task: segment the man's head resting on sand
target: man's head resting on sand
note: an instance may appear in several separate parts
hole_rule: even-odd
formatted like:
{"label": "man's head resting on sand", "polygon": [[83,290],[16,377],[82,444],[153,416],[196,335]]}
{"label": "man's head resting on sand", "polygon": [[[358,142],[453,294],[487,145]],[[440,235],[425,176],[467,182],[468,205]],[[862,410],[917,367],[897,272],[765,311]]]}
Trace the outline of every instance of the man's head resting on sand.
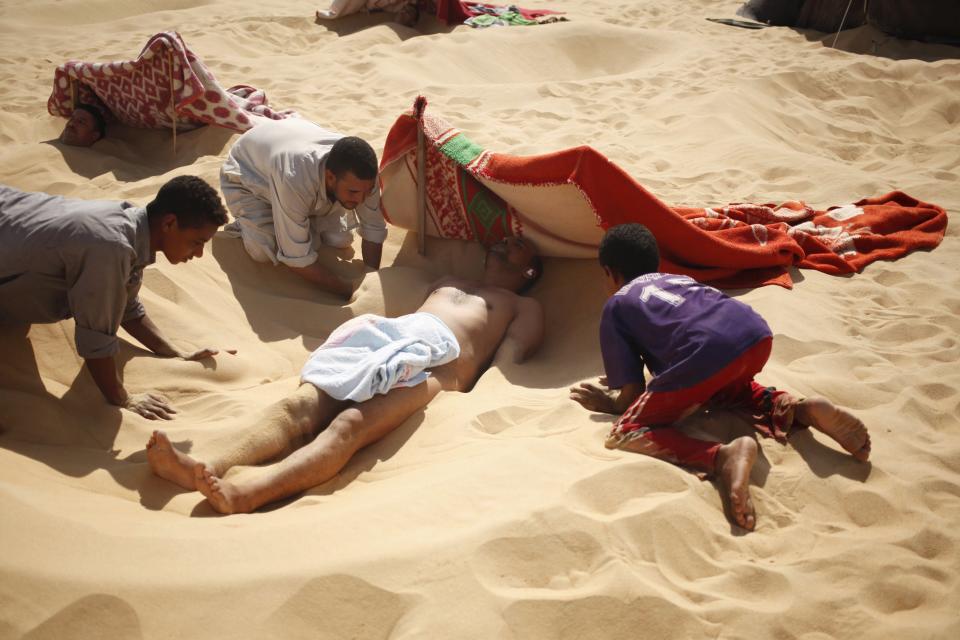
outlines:
{"label": "man's head resting on sand", "polygon": [[337,140],[326,158],[324,172],[326,192],[328,199],[340,203],[345,209],[353,210],[369,197],[376,185],[378,170],[378,162],[376,154],[372,147],[361,138],[350,136]]}
{"label": "man's head resting on sand", "polygon": [[501,287],[523,295],[539,280],[543,272],[543,264],[535,246],[529,239],[514,236],[510,236],[490,246],[486,254],[483,279],[485,284]]}
{"label": "man's head resting on sand", "polygon": [[599,246],[598,257],[604,272],[605,283],[608,293],[612,295],[625,284],[642,275],[658,271],[660,262],[658,246],[655,238],[648,228],[638,223],[628,223],[612,227],[606,233]]}
{"label": "man's head resting on sand", "polygon": [[86,104],[77,104],[72,114],[68,120],[60,136],[60,141],[66,145],[88,147],[104,137],[106,133],[106,123],[102,114],[96,107]]}
{"label": "man's head resting on sand", "polygon": [[199,177],[193,176],[177,176],[162,186],[154,199],[146,206],[150,232],[151,251],[162,251],[171,264],[186,262],[195,257],[202,257],[204,244],[211,239],[221,225],[227,222],[227,215],[217,191]]}

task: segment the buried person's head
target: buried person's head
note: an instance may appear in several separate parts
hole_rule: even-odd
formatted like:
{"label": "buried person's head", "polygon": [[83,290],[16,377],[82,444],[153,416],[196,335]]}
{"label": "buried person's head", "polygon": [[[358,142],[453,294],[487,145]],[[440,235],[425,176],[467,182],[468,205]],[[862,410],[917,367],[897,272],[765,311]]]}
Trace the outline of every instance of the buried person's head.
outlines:
{"label": "buried person's head", "polygon": [[660,262],[658,245],[654,236],[646,226],[638,223],[627,223],[612,227],[606,233],[601,241],[598,252],[599,261],[604,273],[606,288],[611,295],[625,284],[642,275],[657,272]]}
{"label": "buried person's head", "polygon": [[527,292],[541,277],[543,270],[543,264],[536,248],[530,240],[512,235],[490,246],[487,251],[485,259],[483,280],[485,284],[501,287],[521,294]]}
{"label": "buried person's head", "polygon": [[221,225],[227,223],[227,215],[217,191],[198,176],[177,176],[162,186],[154,200],[146,206],[150,225],[150,241],[152,251],[162,251],[172,265],[202,256],[204,244],[211,239]]}
{"label": "buried person's head", "polygon": [[420,9],[417,0],[412,0],[401,7],[396,13],[395,20],[398,24],[408,27],[415,27],[420,17]]}
{"label": "buried person's head", "polygon": [[85,104],[77,104],[63,129],[59,139],[62,143],[72,146],[79,146],[88,147],[106,136],[106,123],[102,114],[96,107]]}
{"label": "buried person's head", "polygon": [[324,170],[326,192],[328,199],[339,203],[346,209],[354,209],[367,199],[376,187],[376,179],[378,171],[378,162],[376,154],[372,147],[361,138],[349,136],[339,139],[333,146],[327,157]]}

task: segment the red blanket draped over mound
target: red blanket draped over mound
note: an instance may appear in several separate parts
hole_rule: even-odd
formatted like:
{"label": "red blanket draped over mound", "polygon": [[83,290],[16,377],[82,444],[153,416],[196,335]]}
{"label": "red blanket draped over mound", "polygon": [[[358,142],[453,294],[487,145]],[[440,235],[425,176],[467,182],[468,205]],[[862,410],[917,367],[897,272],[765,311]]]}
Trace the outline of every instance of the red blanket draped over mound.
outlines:
{"label": "red blanket draped over mound", "polygon": [[224,89],[205,65],[186,45],[177,32],[161,32],[150,38],[136,59],[103,63],[69,61],[56,68],[53,90],[48,101],[48,112],[52,115],[71,116],[73,109],[71,80],[80,84],[80,103],[92,92],[100,103],[121,123],[136,127],[155,128],[172,126],[171,101],[179,124],[210,124],[244,132],[265,119],[280,119],[297,115],[293,110],[276,111],[267,105],[267,99],[262,91],[245,85]]}
{"label": "red blanket draped over mound", "polygon": [[[594,148],[583,146],[538,156],[519,157],[485,151],[440,117],[424,112],[422,118],[426,141],[427,235],[492,242],[508,234],[529,236],[546,256],[593,257],[605,229],[624,222],[641,222],[652,230],[661,246],[662,270],[686,275],[724,287],[744,287],[775,284],[791,288],[790,267],[812,268],[834,275],[858,272],[875,260],[892,260],[918,249],[932,249],[941,242],[948,220],[944,209],[897,192],[819,211],[795,201],[779,204],[737,204],[708,208],[667,206]],[[392,224],[407,229],[416,229],[417,137],[418,122],[412,111],[399,117],[387,136],[381,167],[384,212]]]}

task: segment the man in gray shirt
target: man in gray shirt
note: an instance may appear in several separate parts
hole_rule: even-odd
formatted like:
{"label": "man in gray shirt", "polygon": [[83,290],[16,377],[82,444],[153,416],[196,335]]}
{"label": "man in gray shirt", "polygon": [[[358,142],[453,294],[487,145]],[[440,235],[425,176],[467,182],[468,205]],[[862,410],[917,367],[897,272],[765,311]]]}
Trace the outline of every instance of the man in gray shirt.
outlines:
{"label": "man in gray shirt", "polygon": [[226,213],[216,191],[197,176],[179,176],[162,185],[155,199],[144,208],[126,202],[77,200],[47,194],[24,192],[0,184],[0,324],[50,323],[74,317],[76,348],[107,401],[151,419],[170,418],[175,411],[164,398],[150,393],[129,395],[120,383],[114,357],[118,350],[117,332],[120,326],[156,355],[194,360],[210,357],[218,353],[216,349],[202,349],[192,353],[181,352],[166,341],[146,313],[138,297],[145,266],[153,263],[158,250],[174,265],[202,255],[204,245],[226,221]]}
{"label": "man in gray shirt", "polygon": [[255,261],[281,264],[325,290],[349,298],[353,287],[319,264],[316,247],[320,244],[343,248],[353,243],[353,229],[359,227],[363,262],[375,271],[380,265],[383,243],[387,235],[386,225],[380,209],[380,196],[376,178],[378,170],[376,153],[365,140],[328,131],[309,121],[298,118],[289,119],[265,122],[243,134],[232,147],[221,170],[221,188],[228,208],[237,220],[226,228],[229,233],[242,237],[245,250]]}

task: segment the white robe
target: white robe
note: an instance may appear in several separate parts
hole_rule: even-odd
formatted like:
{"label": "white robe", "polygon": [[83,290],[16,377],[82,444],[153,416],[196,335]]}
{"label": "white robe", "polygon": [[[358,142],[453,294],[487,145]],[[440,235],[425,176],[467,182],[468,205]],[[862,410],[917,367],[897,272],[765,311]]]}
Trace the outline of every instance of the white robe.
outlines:
{"label": "white robe", "polygon": [[221,186],[227,206],[239,224],[231,228],[242,235],[249,252],[256,259],[255,250],[270,261],[294,267],[305,267],[317,261],[316,236],[325,234],[352,237],[352,229],[359,227],[359,235],[370,242],[383,243],[387,235],[386,224],[380,209],[380,195],[378,187],[355,211],[345,210],[340,204],[327,199],[324,175],[326,159],[335,142],[344,136],[303,119],[292,118],[265,122],[242,135],[230,150],[221,170]]}

